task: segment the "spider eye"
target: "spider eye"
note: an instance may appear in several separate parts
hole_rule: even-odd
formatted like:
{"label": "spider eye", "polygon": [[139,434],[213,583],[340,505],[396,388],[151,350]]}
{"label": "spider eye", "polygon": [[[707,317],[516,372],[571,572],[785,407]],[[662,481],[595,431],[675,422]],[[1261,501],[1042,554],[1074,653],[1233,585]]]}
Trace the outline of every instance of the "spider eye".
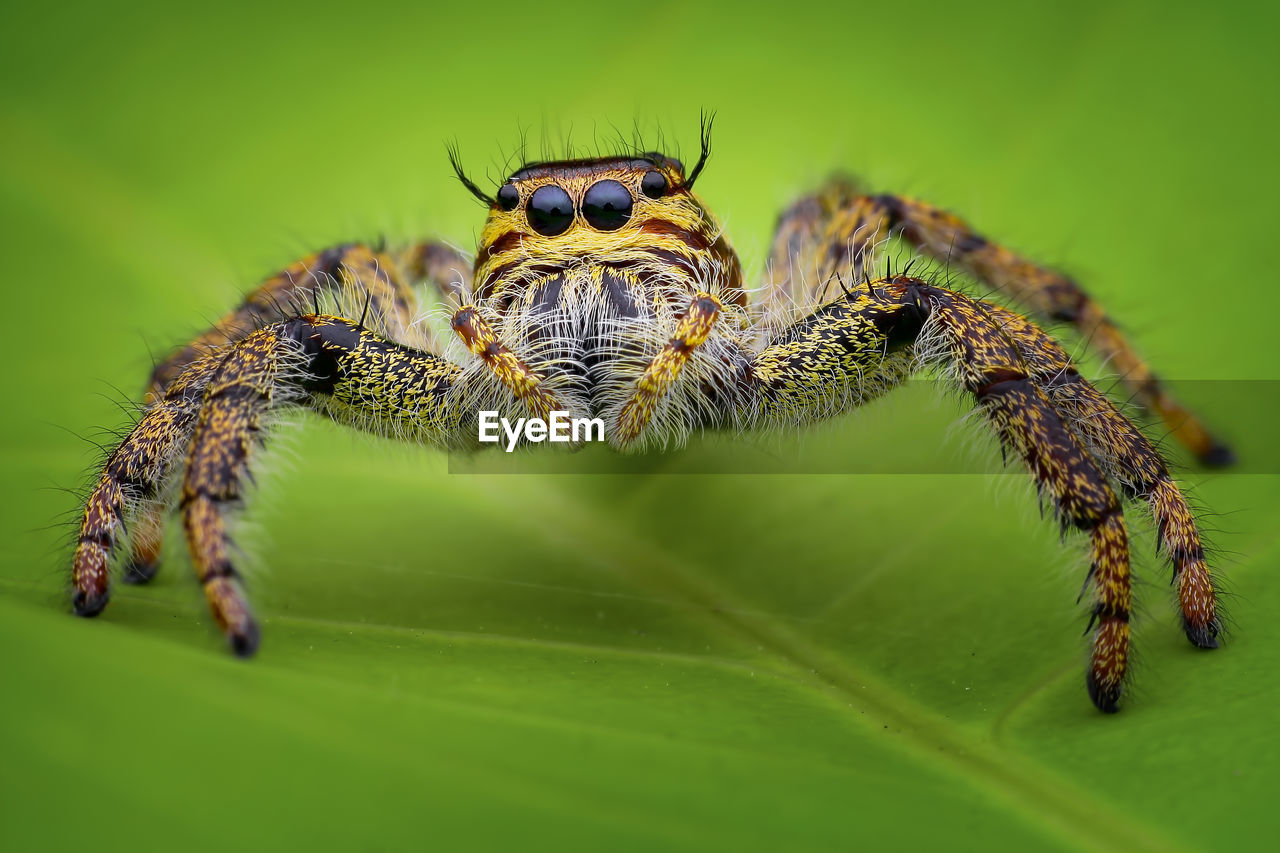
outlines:
{"label": "spider eye", "polygon": [[553,236],[563,233],[572,223],[574,212],[572,199],[564,189],[555,185],[544,185],[533,192],[527,203],[527,215],[533,230],[544,236]]}
{"label": "spider eye", "polygon": [[664,175],[657,171],[649,171],[642,177],[641,186],[642,191],[647,197],[655,199],[662,197],[665,193],[668,187],[668,182]]}
{"label": "spider eye", "polygon": [[496,193],[496,199],[500,207],[505,211],[512,211],[519,205],[519,193],[513,184],[507,183],[502,186]]}
{"label": "spider eye", "polygon": [[583,198],[582,213],[587,222],[594,228],[605,231],[615,230],[623,226],[630,218],[633,202],[631,195],[625,186],[614,180],[602,180],[597,182],[588,189]]}

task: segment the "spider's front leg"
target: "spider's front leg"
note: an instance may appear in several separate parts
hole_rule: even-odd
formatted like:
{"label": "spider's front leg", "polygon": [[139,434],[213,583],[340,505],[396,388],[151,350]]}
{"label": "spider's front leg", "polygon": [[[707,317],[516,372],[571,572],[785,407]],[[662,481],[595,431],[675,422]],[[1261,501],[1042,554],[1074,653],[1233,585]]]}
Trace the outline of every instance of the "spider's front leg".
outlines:
{"label": "spider's front leg", "polygon": [[1138,430],[1077,373],[1061,348],[1030,323],[1010,313],[916,279],[900,276],[860,287],[799,322],[754,358],[751,371],[753,399],[742,420],[788,424],[832,414],[900,381],[920,355],[941,357],[957,381],[974,396],[1007,450],[1024,460],[1042,493],[1051,499],[1063,524],[1089,533],[1091,544],[1090,581],[1094,590],[1092,662],[1086,679],[1090,696],[1101,711],[1117,711],[1128,661],[1131,590],[1128,537],[1120,503],[1108,482],[1107,471],[1115,472],[1129,494],[1147,499],[1160,528],[1162,548],[1174,562],[1187,636],[1200,647],[1213,647],[1218,626],[1213,586],[1191,513],[1161,460]]}
{"label": "spider's front leg", "polygon": [[[358,303],[387,335],[397,341],[425,349],[434,348],[424,326],[414,324],[419,302],[413,282],[425,282],[438,294],[458,296],[469,291],[470,261],[452,248],[436,242],[423,242],[398,252],[388,252],[358,243],[343,244],[306,256],[269,277],[237,306],[196,338],[158,363],[152,371],[146,395],[146,404],[173,407],[179,404],[165,396],[172,383],[195,361],[243,338],[263,327],[310,309],[312,305],[335,300]],[[150,496],[131,521],[131,550],[122,578],[128,583],[147,583],[158,571],[165,522],[169,507],[163,496]],[[173,441],[184,446],[195,423],[191,418],[175,420]]]}
{"label": "spider's front leg", "polygon": [[186,467],[181,486],[181,516],[194,567],[215,617],[237,654],[250,655],[257,646],[258,632],[231,560],[225,513],[240,500],[252,446],[266,428],[272,411],[286,405],[304,405],[361,429],[409,440],[445,445],[457,434],[461,415],[452,405],[451,393],[461,369],[438,357],[385,339],[352,320],[326,315],[307,315],[269,325],[186,367],[111,456],[88,502],[73,563],[73,604],[80,615],[96,615],[108,601],[108,568],[120,540],[130,502],[157,492],[173,461],[185,451]]}
{"label": "spider's front leg", "polygon": [[1042,319],[1071,323],[1082,338],[1116,371],[1138,404],[1157,415],[1176,439],[1193,452],[1204,465],[1219,467],[1233,463],[1231,448],[1211,434],[1202,422],[1170,393],[1101,306],[1072,278],[1036,263],[980,235],[959,217],[924,202],[889,194],[864,195],[848,179],[836,178],[786,211],[780,219],[771,250],[770,263],[778,280],[772,299],[793,304],[815,304],[835,273],[854,269],[854,280],[860,279],[878,244],[895,233],[940,261],[959,266],[983,282],[1015,298]]}

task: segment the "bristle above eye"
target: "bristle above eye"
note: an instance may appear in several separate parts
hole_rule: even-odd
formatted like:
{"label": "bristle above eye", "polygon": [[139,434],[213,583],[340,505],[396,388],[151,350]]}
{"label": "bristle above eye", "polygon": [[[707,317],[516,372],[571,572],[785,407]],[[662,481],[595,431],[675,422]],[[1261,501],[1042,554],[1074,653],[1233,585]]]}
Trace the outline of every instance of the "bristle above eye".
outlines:
{"label": "bristle above eye", "polygon": [[456,143],[446,145],[450,164],[459,180],[470,193],[490,207],[496,205],[496,199],[483,191],[466,175],[461,163],[459,151]]}
{"label": "bristle above eye", "polygon": [[[627,161],[630,168],[649,166],[661,169],[672,169],[682,177],[687,173],[681,159],[664,152],[666,140],[661,128],[657,128],[655,138],[644,139],[638,125],[629,141],[620,132],[615,138],[602,143],[598,141],[594,148],[575,146],[566,138],[556,151],[544,143],[541,157],[534,159],[527,158],[524,144],[508,158],[508,164],[514,159],[518,164],[514,170],[504,170],[510,180],[519,180],[577,166]],[[715,114],[704,111],[700,118],[700,156],[690,178],[682,182],[688,188],[707,162],[710,151],[710,133]]]}
{"label": "bristle above eye", "polygon": [[715,117],[715,112],[708,113],[703,112],[701,119],[700,146],[700,156],[692,172],[685,182],[685,188],[691,189],[705,166],[711,150],[711,132]]}

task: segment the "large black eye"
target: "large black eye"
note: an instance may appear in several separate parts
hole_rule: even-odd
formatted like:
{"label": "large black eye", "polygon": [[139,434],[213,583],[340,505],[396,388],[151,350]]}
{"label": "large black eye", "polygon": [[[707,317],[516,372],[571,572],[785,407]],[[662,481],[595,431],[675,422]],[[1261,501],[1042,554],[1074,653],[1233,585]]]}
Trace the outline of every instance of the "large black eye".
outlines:
{"label": "large black eye", "polygon": [[572,223],[574,212],[572,199],[565,190],[555,185],[544,185],[533,192],[527,203],[527,215],[533,229],[538,233],[545,236],[553,236],[563,233]]}
{"label": "large black eye", "polygon": [[496,194],[496,199],[500,207],[506,211],[512,211],[519,205],[519,193],[513,184],[508,183],[500,187]]}
{"label": "large black eye", "polygon": [[582,207],[583,216],[590,225],[598,230],[609,231],[622,227],[630,217],[633,204],[632,198],[625,186],[615,180],[601,180],[590,187],[584,195]]}
{"label": "large black eye", "polygon": [[642,177],[641,186],[642,191],[647,197],[655,199],[662,197],[666,191],[668,186],[668,182],[664,175],[657,171],[649,171]]}

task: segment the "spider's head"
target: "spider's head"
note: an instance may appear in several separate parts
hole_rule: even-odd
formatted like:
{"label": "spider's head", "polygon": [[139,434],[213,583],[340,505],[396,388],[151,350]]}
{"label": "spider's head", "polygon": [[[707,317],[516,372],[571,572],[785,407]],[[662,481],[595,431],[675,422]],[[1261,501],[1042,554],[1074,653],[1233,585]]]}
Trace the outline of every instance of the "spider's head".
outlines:
{"label": "spider's head", "polygon": [[679,160],[654,152],[633,155],[534,163],[525,165],[511,175],[491,197],[466,177],[454,157],[454,167],[465,187],[490,207],[476,256],[476,281],[480,295],[488,295],[501,282],[535,267],[545,273],[554,267],[652,264],[657,257],[669,265],[673,254],[687,260],[685,266],[698,269],[702,260],[738,265],[714,218],[691,190],[709,155],[709,125],[704,128],[701,155],[689,174]]}
{"label": "spider's head", "polygon": [[514,172],[492,198],[485,199],[491,206],[486,230],[514,234],[554,251],[556,247],[575,247],[586,252],[618,242],[617,237],[630,237],[643,230],[645,223],[656,218],[685,220],[700,206],[691,196],[691,184],[685,177],[683,165],[679,161],[654,152],[637,157],[612,157],[533,163]]}

